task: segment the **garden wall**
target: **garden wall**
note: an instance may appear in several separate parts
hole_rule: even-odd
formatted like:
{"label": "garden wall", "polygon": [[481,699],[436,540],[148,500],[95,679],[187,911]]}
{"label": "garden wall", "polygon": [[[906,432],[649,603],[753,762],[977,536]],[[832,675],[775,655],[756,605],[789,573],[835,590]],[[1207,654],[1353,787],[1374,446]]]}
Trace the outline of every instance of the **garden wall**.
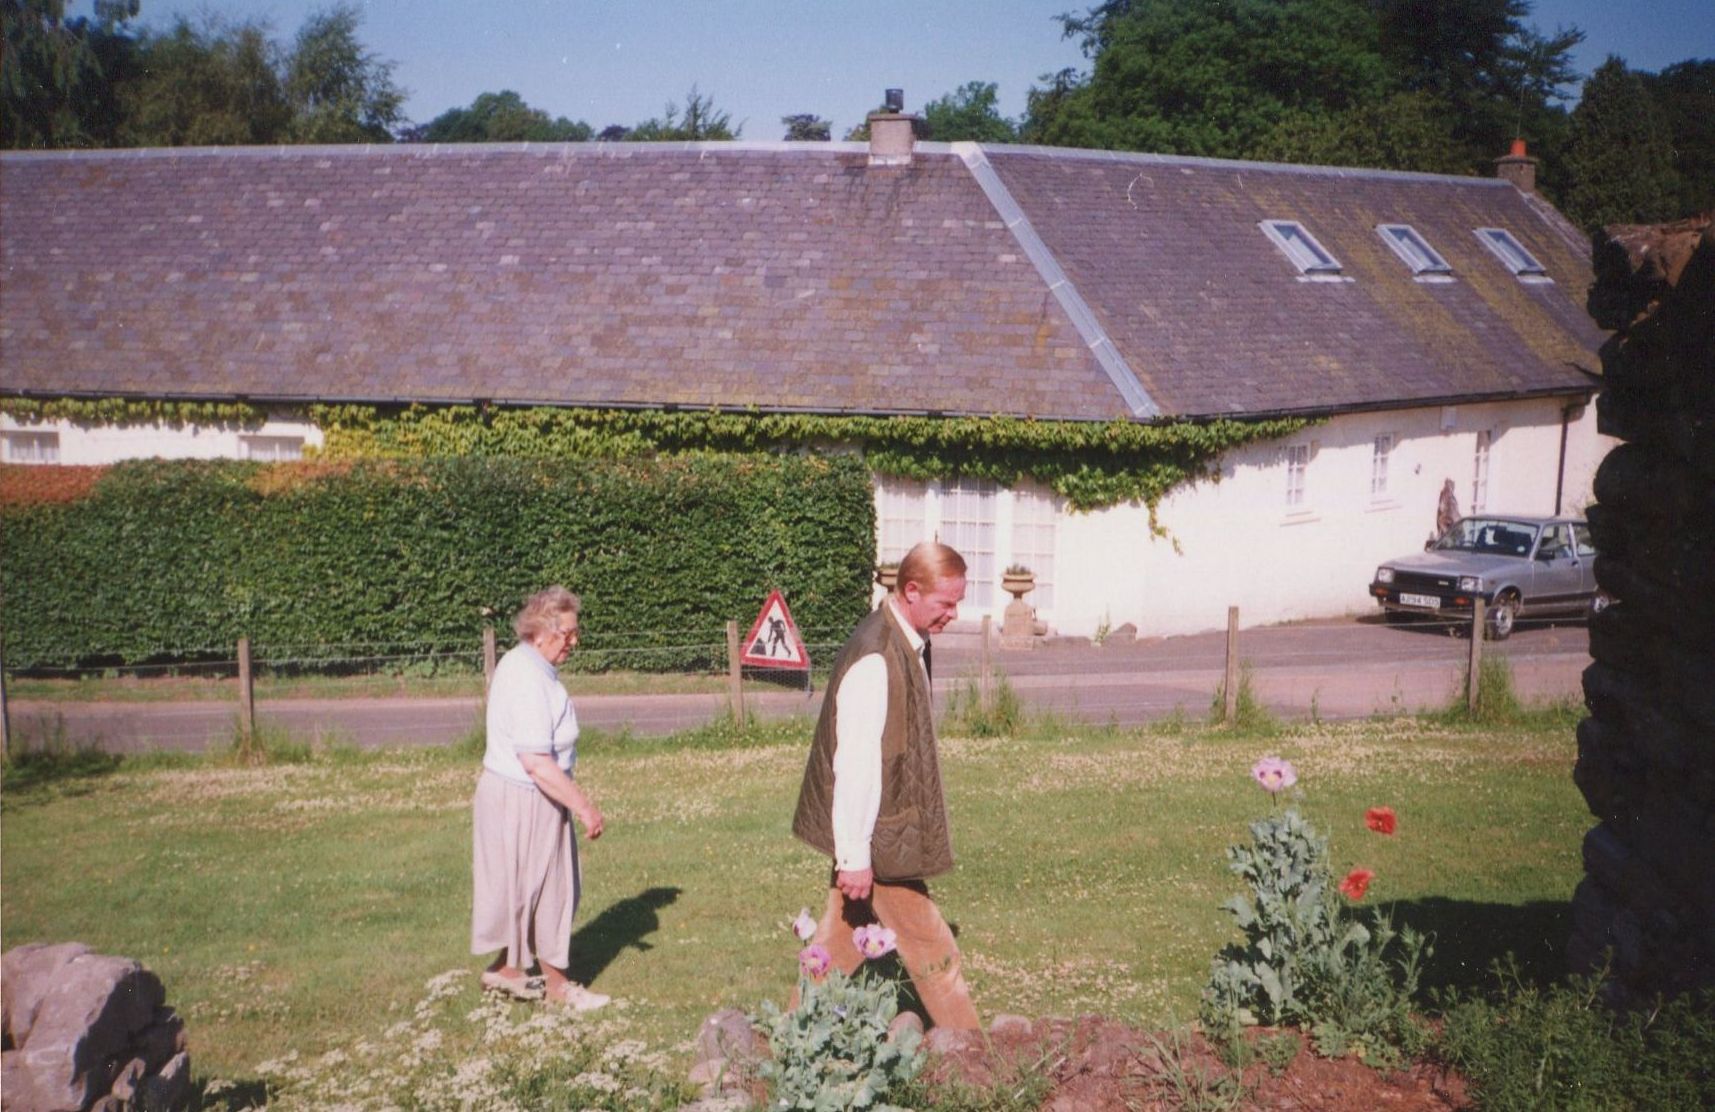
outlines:
{"label": "garden wall", "polygon": [[1598,400],[1599,430],[1624,441],[1600,465],[1589,515],[1598,550],[1597,581],[1616,601],[1590,625],[1591,663],[1583,680],[1592,715],[1579,726],[1575,779],[1599,822],[1584,839],[1585,878],[1576,891],[1569,959],[1581,971],[1610,963],[1617,1002],[1633,1005],[1715,983],[1715,712],[1715,232],[1708,217],[1657,228],[1611,227],[1596,247],[1597,280],[1588,305],[1598,323],[1617,332],[1603,352],[1605,387]]}
{"label": "garden wall", "polygon": [[[849,629],[868,609],[874,560],[874,515],[869,472],[857,458],[703,454],[666,460],[600,461],[461,459],[287,464],[149,460],[105,468],[5,468],[0,483],[0,617],[10,671],[71,664],[120,666],[217,653],[224,660],[239,637],[304,658],[345,654],[354,643],[474,646],[490,621],[510,644],[509,619],[529,592],[561,582],[585,599],[585,648],[573,665],[588,668],[625,663],[604,657],[601,644],[684,646],[687,631],[720,630],[726,618],[754,614],[771,588],[782,589],[800,627]],[[688,663],[663,650],[646,657],[654,668],[684,668]]]}

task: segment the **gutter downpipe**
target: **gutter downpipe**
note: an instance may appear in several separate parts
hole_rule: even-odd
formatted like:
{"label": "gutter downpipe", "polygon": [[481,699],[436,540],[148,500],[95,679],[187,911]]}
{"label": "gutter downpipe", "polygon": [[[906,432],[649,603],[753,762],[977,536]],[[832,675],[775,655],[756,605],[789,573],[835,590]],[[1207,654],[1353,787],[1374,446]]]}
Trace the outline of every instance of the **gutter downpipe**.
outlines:
{"label": "gutter downpipe", "polygon": [[1575,403],[1570,403],[1562,407],[1562,415],[1559,446],[1554,513],[1557,517],[1561,514],[1567,453],[1569,423],[1573,409],[1577,407]]}

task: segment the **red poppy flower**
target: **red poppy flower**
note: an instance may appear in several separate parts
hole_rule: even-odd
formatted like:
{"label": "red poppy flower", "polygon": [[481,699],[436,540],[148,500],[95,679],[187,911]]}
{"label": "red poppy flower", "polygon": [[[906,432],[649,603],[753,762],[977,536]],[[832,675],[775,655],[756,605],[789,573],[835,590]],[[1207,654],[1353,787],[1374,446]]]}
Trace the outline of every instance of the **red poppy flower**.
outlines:
{"label": "red poppy flower", "polygon": [[1395,832],[1397,823],[1396,814],[1391,807],[1382,806],[1368,809],[1365,814],[1365,821],[1369,830],[1385,835],[1391,835]]}
{"label": "red poppy flower", "polygon": [[1374,875],[1373,871],[1361,868],[1355,868],[1337,886],[1339,891],[1353,901],[1362,900]]}

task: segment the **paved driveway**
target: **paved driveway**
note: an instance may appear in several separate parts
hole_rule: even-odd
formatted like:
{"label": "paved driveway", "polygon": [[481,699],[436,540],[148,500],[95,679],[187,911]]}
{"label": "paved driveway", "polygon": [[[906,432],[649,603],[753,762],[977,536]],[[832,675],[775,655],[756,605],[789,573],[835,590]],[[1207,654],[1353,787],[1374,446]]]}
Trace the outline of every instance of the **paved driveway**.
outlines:
{"label": "paved driveway", "polygon": [[[1240,634],[1240,656],[1250,667],[1253,690],[1269,708],[1286,717],[1348,718],[1442,706],[1455,697],[1470,644],[1442,629],[1346,620],[1248,630]],[[1214,633],[1099,646],[1067,641],[1042,644],[1032,651],[995,652],[992,659],[1030,712],[1050,712],[1069,720],[1134,725],[1179,712],[1195,718],[1206,714],[1224,672],[1225,634]],[[154,749],[198,750],[230,741],[236,728],[236,706],[222,703],[76,703],[16,702],[10,710],[15,745],[49,737],[126,752]],[[470,698],[292,699],[259,704],[258,716],[303,740],[336,739],[366,746],[449,743],[476,728],[480,703]],[[1528,699],[1578,698],[1581,672],[1588,663],[1586,630],[1576,624],[1521,629],[1507,642],[1483,647],[1510,660],[1518,693]],[[575,676],[570,684],[583,727],[655,736],[695,726],[726,712],[726,698],[716,695],[579,696]],[[937,701],[975,677],[980,667],[979,639],[950,633],[937,640]],[[771,717],[813,714],[819,709],[820,694],[754,688],[746,700],[751,712]]]}

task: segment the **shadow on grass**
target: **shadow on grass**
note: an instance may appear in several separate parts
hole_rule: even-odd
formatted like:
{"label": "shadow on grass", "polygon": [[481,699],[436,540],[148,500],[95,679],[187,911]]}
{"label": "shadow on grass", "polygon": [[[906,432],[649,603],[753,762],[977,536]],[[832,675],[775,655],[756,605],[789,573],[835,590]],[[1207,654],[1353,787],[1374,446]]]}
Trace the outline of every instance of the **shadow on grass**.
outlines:
{"label": "shadow on grass", "polygon": [[683,890],[677,887],[658,886],[647,889],[636,896],[621,899],[607,908],[574,933],[571,952],[570,977],[576,981],[590,985],[624,949],[634,948],[643,953],[653,947],[645,938],[660,929],[658,910],[674,902]]}
{"label": "shadow on grass", "polygon": [[1571,929],[1571,902],[1536,901],[1517,906],[1431,897],[1383,904],[1380,908],[1391,917],[1395,927],[1408,926],[1432,937],[1433,953],[1424,963],[1422,985],[1425,990],[1452,988],[1481,991],[1493,985],[1492,964],[1510,953],[1514,956],[1521,980],[1544,987],[1563,980],[1568,972],[1565,953]]}
{"label": "shadow on grass", "polygon": [[208,1092],[209,1079],[199,1079],[193,1083],[189,1108],[203,1110],[207,1112],[238,1112],[266,1107],[270,1096],[266,1083],[259,1080],[249,1080],[229,1083],[212,1094]]}

